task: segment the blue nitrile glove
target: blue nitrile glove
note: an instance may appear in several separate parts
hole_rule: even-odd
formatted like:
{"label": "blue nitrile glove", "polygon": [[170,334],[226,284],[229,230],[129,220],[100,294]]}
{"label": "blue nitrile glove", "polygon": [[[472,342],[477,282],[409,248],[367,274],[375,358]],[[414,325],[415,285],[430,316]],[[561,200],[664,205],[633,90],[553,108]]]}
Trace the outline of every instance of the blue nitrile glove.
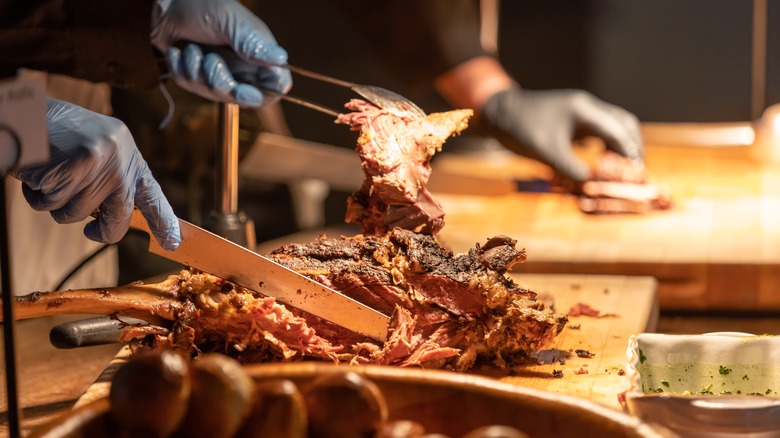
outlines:
{"label": "blue nitrile glove", "polygon": [[[292,85],[290,71],[284,68],[267,66],[287,64],[287,53],[277,43],[269,28],[248,9],[235,0],[158,0],[152,20],[152,42],[165,56],[176,83],[184,89],[214,101],[236,103],[244,106],[259,107],[278,99],[277,93],[287,93]],[[269,90],[273,93],[265,93],[260,90]]]}
{"label": "blue nitrile glove", "polygon": [[135,205],[142,211],[154,236],[163,248],[170,250],[177,248],[181,240],[178,220],[140,153],[127,127],[117,119],[92,112],[68,102],[47,99],[47,123],[51,157],[47,163],[30,166],[18,170],[17,175],[23,183],[23,193],[27,201],[35,210],[48,211],[58,223],[71,223],[83,220],[99,208],[99,217],[85,226],[84,233],[91,240],[113,244],[123,237],[129,228],[130,216]]}
{"label": "blue nitrile glove", "polygon": [[606,148],[629,158],[643,159],[643,144],[637,117],[622,108],[602,101],[587,91],[567,89],[540,91],[514,87],[491,96],[480,112],[480,123],[486,132],[498,139],[504,146],[517,153],[540,161],[550,166],[559,173],[576,181],[586,181],[590,176],[590,169],[576,157],[572,148],[572,140],[593,136],[599,137],[604,141]]}

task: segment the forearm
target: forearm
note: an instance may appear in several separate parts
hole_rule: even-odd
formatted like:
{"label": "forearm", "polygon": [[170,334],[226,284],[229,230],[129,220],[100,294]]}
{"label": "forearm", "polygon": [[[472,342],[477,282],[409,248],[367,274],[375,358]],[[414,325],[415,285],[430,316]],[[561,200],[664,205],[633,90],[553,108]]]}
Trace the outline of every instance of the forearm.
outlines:
{"label": "forearm", "polygon": [[418,90],[429,90],[433,79],[454,67],[474,58],[486,55],[479,41],[479,14],[476,1],[470,0],[340,0],[356,27],[367,40],[382,56],[387,65],[407,89]]}
{"label": "forearm", "polygon": [[515,85],[514,81],[495,58],[488,56],[481,56],[466,61],[437,77],[434,83],[437,91],[453,106],[457,108],[473,108],[478,113],[490,97]]}
{"label": "forearm", "polygon": [[27,2],[11,2],[3,5],[10,13],[0,20],[0,72],[4,75],[12,74],[20,67],[36,69],[68,75],[97,82],[107,82],[115,86],[141,88],[148,88],[158,83],[161,70],[159,62],[150,43],[150,28],[153,0],[116,0],[112,1],[90,0],[38,1],[27,0]]}

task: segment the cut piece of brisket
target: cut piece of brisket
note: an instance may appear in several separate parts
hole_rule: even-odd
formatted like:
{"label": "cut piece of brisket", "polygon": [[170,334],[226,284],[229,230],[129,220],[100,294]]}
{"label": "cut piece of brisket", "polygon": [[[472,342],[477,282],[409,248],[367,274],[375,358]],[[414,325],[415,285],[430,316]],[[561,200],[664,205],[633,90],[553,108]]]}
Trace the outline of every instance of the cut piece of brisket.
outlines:
{"label": "cut piece of brisket", "polygon": [[504,236],[491,237],[484,245],[477,245],[465,254],[456,255],[440,246],[434,237],[396,228],[382,236],[360,235],[336,239],[323,236],[314,243],[285,245],[269,255],[274,260],[336,289],[376,309],[393,315],[388,341],[383,345],[372,344],[369,339],[357,340],[350,332],[313,316],[304,316],[319,333],[326,325],[330,343],[350,346],[353,361],[404,366],[417,365],[436,368],[444,367],[460,370],[471,368],[478,357],[487,358],[502,366],[527,360],[530,354],[549,346],[566,323],[565,315],[556,315],[539,300],[534,292],[521,288],[504,274],[512,265],[525,260],[525,251],[516,249],[514,240]]}
{"label": "cut piece of brisket", "polygon": [[412,230],[427,234],[436,234],[444,224],[444,213],[439,203],[426,188],[431,171],[430,160],[435,153],[441,150],[442,145],[450,136],[458,134],[467,127],[467,121],[473,114],[472,110],[467,109],[431,114],[424,118],[414,116],[400,117],[364,101],[355,99],[344,106],[353,112],[340,115],[336,122],[350,125],[352,130],[360,130],[357,149],[366,178],[361,188],[349,198],[345,222],[361,224],[364,234],[382,235],[394,227]]}

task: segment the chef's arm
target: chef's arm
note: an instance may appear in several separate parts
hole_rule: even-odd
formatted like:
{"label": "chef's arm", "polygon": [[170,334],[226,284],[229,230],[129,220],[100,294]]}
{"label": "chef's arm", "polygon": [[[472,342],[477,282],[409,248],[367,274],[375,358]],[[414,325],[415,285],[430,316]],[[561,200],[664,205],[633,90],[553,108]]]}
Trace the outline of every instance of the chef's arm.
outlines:
{"label": "chef's arm", "polygon": [[449,104],[456,108],[471,108],[479,111],[491,97],[500,92],[508,90],[515,86],[515,82],[493,56],[478,56],[456,66],[435,79],[434,84],[437,91]]}
{"label": "chef's arm", "polygon": [[491,57],[481,56],[460,64],[438,77],[434,83],[438,92],[454,106],[476,109],[476,126],[484,133],[494,137],[509,149],[547,164],[560,174],[576,181],[584,181],[590,177],[590,170],[575,154],[572,148],[572,141],[586,136],[598,136],[604,141],[606,148],[627,157],[642,159],[643,148],[638,119],[626,110],[603,101],[583,90],[560,89],[540,91],[524,89],[514,82],[498,61]]}
{"label": "chef's arm", "polygon": [[337,0],[361,36],[380,54],[385,65],[400,81],[404,95],[412,96],[426,93],[430,90],[433,79],[457,65],[486,54],[480,43],[480,27],[478,1],[470,0],[423,1],[417,0]]}

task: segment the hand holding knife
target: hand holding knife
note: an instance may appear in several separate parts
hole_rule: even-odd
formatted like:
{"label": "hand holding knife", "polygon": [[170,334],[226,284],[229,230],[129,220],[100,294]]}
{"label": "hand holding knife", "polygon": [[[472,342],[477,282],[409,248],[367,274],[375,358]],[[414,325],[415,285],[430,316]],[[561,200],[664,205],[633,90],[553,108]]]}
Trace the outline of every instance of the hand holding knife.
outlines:
{"label": "hand holding knife", "polygon": [[[384,342],[387,337],[389,317],[339,292],[250,250],[183,220],[179,219],[182,239],[177,249],[170,251],[163,249],[154,238],[150,238],[149,252],[219,277],[266,296],[273,297],[283,303],[307,312],[366,336]],[[132,214],[130,228],[150,233],[148,223],[137,208]],[[100,329],[92,320],[89,332],[116,331],[117,327],[107,317]],[[69,345],[82,345],[87,334],[82,330],[78,340],[72,336],[61,338],[73,340]],[[73,333],[72,323],[67,323],[62,327],[55,327],[56,331]]]}

